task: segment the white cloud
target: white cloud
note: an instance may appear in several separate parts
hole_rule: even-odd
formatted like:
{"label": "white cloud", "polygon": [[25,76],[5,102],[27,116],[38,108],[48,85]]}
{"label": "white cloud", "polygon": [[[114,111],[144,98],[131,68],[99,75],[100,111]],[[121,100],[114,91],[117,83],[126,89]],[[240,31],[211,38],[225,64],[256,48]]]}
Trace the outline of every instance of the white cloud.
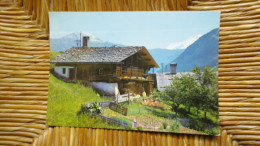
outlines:
{"label": "white cloud", "polygon": [[185,49],[190,45],[200,38],[202,36],[201,34],[197,34],[199,35],[189,37],[189,38],[183,41],[179,42],[173,42],[169,44],[166,48],[167,49],[173,50],[176,49]]}

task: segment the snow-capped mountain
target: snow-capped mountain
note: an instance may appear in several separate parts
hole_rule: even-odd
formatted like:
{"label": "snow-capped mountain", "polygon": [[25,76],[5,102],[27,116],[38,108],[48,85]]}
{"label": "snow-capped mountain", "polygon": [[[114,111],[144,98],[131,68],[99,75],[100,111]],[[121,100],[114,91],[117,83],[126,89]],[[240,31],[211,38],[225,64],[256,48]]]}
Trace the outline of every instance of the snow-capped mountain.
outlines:
{"label": "snow-capped mountain", "polygon": [[[80,46],[79,39],[80,41],[80,33],[72,33],[70,34],[60,38],[54,39],[50,38],[50,49],[56,52],[63,51],[70,48]],[[123,45],[104,41],[93,35],[88,33],[82,33],[81,36],[88,36],[90,37],[89,46],[92,47],[104,47],[119,46],[125,46]],[[81,40],[81,45],[82,43],[82,38]]]}
{"label": "snow-capped mountain", "polygon": [[[194,69],[195,65],[202,67],[206,65],[212,67],[218,66],[218,51],[219,29],[217,28],[203,35],[197,40],[192,44],[185,49],[179,56],[167,64],[167,69],[166,73],[170,71],[170,63],[173,62],[177,63],[177,71],[180,72],[180,71],[185,72],[190,72],[193,67]],[[160,68],[159,72],[163,70],[161,69]]]}

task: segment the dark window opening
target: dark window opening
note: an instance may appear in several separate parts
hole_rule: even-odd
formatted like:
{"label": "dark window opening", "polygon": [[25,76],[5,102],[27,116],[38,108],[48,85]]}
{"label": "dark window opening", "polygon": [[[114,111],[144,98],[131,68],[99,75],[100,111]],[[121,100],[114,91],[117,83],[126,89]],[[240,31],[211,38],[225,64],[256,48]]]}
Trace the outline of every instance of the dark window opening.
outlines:
{"label": "dark window opening", "polygon": [[62,68],[64,69],[62,71],[64,75],[66,72],[66,68]]}
{"label": "dark window opening", "polygon": [[124,75],[127,71],[127,68],[128,67],[124,66],[122,68],[122,72]]}
{"label": "dark window opening", "polygon": [[103,73],[103,68],[99,68],[98,73],[100,75],[104,74]]}

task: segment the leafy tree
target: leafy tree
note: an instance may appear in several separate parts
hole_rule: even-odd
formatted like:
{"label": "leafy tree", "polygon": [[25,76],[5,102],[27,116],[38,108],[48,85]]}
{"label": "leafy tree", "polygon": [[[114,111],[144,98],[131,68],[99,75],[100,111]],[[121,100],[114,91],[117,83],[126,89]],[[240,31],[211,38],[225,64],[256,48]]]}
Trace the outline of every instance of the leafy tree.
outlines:
{"label": "leafy tree", "polygon": [[156,90],[154,90],[152,96],[151,96],[153,100],[157,100],[161,101],[163,97],[167,96],[166,95],[166,93],[165,92],[161,92]]}
{"label": "leafy tree", "polygon": [[193,106],[193,96],[194,92],[196,92],[198,84],[197,83],[195,77],[190,74],[184,74],[181,76],[175,76],[171,85],[165,90],[166,94],[166,96],[164,96],[164,100],[170,105],[172,106],[172,110],[174,110],[177,116],[178,112],[178,109],[181,104],[186,105],[189,109],[190,112],[190,107]]}
{"label": "leafy tree", "polygon": [[215,68],[212,68],[208,66],[206,66],[205,65],[203,73],[200,67],[196,66],[193,70],[192,68],[193,73],[194,73],[197,80],[200,85],[200,88],[196,97],[196,100],[194,100],[195,103],[197,99],[197,111],[200,107],[204,112],[204,118],[206,118],[206,115],[209,110],[217,110],[218,104],[217,106],[218,96],[217,79],[217,75],[215,71]]}
{"label": "leafy tree", "polygon": [[216,110],[218,105],[217,104],[218,93],[217,88],[217,76],[214,68],[207,66],[204,67],[204,71],[202,71],[200,67],[198,66],[197,66],[192,70],[194,74],[183,74],[180,76],[175,76],[171,85],[171,86],[167,87],[165,91],[165,95],[163,96],[166,103],[172,106],[172,110],[174,110],[177,116],[179,107],[181,104],[187,106],[188,110],[190,114],[190,108],[192,107],[196,107],[197,109],[197,114],[201,108],[204,112],[204,116],[206,119],[206,115],[208,111],[212,110]]}
{"label": "leafy tree", "polygon": [[213,68],[212,68],[209,66],[205,66],[204,69],[202,76],[203,85],[212,86],[217,85],[217,76],[215,71],[215,67]]}
{"label": "leafy tree", "polygon": [[195,95],[198,88],[198,83],[196,81],[195,77],[193,75],[189,74],[184,74],[186,75],[181,76],[181,82],[183,86],[182,85],[182,90],[185,102],[183,103],[187,108],[188,106],[188,111],[190,114],[190,108],[195,105],[194,102],[194,95]]}
{"label": "leafy tree", "polygon": [[202,91],[202,89],[199,83],[197,83],[195,87],[194,85],[194,88],[191,99],[190,99],[192,103],[192,106],[195,107],[196,107],[197,111],[197,115],[199,114],[199,110],[202,108],[201,105],[204,101],[203,100],[201,97]]}
{"label": "leafy tree", "polygon": [[198,66],[196,66],[192,69],[191,70],[195,75],[196,79],[200,82],[198,83],[202,83],[202,71],[200,67]]}

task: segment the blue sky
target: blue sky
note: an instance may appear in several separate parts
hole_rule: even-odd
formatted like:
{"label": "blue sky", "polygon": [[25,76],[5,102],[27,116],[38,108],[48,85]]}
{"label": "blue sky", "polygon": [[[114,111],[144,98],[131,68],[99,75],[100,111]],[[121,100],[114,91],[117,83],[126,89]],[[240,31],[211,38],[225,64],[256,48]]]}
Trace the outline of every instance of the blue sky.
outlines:
{"label": "blue sky", "polygon": [[202,35],[219,26],[220,16],[220,12],[216,11],[197,11],[176,12],[50,12],[50,38],[59,38],[74,32],[82,32],[89,33],[104,41],[107,41],[120,44],[135,46],[144,46],[150,49],[156,48],[179,49],[183,49],[200,37]]}

